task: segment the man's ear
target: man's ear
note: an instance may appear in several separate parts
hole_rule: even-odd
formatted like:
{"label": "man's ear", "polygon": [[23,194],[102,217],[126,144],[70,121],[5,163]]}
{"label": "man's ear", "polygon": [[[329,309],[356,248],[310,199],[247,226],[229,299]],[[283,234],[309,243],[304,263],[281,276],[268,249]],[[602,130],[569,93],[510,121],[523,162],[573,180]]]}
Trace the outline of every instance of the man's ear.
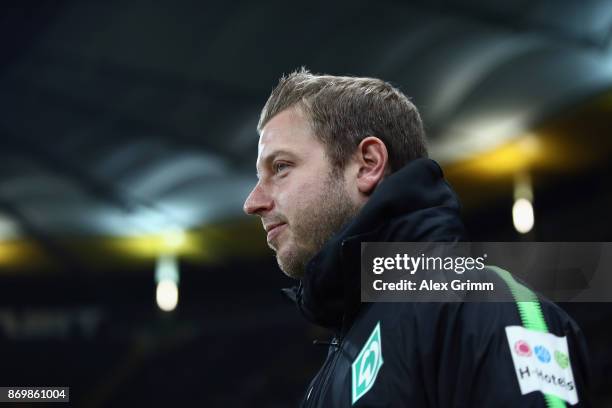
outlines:
{"label": "man's ear", "polygon": [[388,152],[386,146],[382,140],[374,136],[368,136],[361,141],[357,149],[356,158],[358,167],[357,182],[357,187],[360,193],[365,195],[369,195],[373,192],[375,188],[383,179],[388,165]]}

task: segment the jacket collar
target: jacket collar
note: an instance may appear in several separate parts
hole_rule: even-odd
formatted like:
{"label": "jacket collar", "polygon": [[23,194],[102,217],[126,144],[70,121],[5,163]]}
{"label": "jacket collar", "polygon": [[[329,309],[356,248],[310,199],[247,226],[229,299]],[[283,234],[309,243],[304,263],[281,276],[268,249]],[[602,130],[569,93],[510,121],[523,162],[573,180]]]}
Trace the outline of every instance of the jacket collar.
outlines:
{"label": "jacket collar", "polygon": [[440,166],[433,160],[422,158],[413,161],[383,180],[355,218],[334,235],[310,261],[298,287],[285,291],[295,302],[306,319],[321,326],[341,331],[350,325],[360,306],[360,262],[361,242],[377,242],[394,241],[415,242],[458,241],[465,240],[465,231],[459,216],[460,205],[456,195],[444,179]]}

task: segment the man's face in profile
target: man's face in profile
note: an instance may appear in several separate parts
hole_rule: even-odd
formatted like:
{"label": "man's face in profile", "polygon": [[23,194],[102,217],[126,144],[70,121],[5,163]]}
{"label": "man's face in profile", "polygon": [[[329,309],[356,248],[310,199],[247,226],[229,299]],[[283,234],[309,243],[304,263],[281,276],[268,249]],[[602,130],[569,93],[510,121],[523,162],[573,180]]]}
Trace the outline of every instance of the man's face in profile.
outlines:
{"label": "man's face in profile", "polygon": [[244,202],[244,211],[248,214],[255,214],[261,217],[267,236],[268,245],[276,252],[277,260],[284,273],[293,278],[301,278],[306,264],[322,247],[326,241],[357,213],[359,207],[352,202],[346,188],[346,183],[342,171],[334,171],[323,145],[314,135],[308,122],[300,110],[291,108],[281,112],[272,118],[262,129],[258,147],[257,169],[259,181]]}

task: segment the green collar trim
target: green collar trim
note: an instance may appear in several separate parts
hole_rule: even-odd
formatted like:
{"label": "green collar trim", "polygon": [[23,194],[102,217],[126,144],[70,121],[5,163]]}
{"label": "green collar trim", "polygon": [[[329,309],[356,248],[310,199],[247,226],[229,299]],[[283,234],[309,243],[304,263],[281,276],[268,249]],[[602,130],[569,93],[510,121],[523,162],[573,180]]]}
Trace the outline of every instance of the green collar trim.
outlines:
{"label": "green collar trim", "polygon": [[[508,286],[517,306],[518,310],[523,326],[528,329],[547,333],[549,332],[538,297],[535,293],[525,286],[516,281],[512,275],[507,271],[496,266],[488,265],[486,266],[494,271]],[[543,394],[548,408],[566,408],[565,402],[556,396],[548,394]]]}

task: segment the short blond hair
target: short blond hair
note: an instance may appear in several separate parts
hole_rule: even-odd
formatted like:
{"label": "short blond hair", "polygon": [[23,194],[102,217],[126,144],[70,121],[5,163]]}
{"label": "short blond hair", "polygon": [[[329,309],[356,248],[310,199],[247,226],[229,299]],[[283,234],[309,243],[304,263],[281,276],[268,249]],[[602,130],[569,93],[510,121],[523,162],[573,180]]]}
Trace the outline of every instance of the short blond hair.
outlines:
{"label": "short blond hair", "polygon": [[387,147],[391,172],[396,171],[412,160],[428,156],[422,120],[415,105],[398,89],[386,82],[375,78],[322,75],[313,74],[302,68],[282,78],[273,90],[261,113],[257,129],[260,134],[264,126],[277,114],[289,108],[297,107],[306,115],[316,136],[321,140],[332,163],[336,168],[343,169],[361,141],[368,136],[375,136],[381,139]]}

